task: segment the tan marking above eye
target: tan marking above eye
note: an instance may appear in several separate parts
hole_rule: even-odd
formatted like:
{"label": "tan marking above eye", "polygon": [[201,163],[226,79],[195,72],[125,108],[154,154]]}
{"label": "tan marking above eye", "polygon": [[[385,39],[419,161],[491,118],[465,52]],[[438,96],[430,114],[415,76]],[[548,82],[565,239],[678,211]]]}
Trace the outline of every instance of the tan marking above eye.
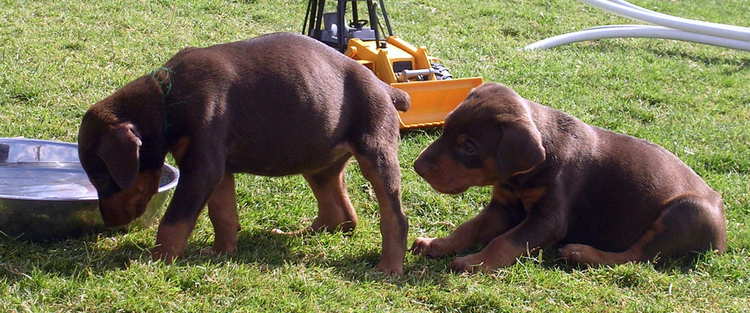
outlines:
{"label": "tan marking above eye", "polygon": [[463,134],[460,135],[456,137],[458,138],[456,140],[458,145],[463,145],[467,138],[467,135]]}
{"label": "tan marking above eye", "polygon": [[546,187],[539,187],[535,188],[522,189],[517,192],[525,208],[528,209],[538,202],[546,193],[547,189]]}

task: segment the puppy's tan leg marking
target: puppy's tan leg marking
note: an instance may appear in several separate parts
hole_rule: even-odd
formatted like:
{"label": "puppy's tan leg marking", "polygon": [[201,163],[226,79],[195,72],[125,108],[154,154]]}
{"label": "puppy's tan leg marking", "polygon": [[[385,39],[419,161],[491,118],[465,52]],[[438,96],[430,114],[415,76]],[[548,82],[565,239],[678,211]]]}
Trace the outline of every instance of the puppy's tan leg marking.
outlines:
{"label": "puppy's tan leg marking", "polygon": [[354,230],[356,226],[358,218],[349,198],[345,183],[344,175],[346,164],[350,156],[346,156],[338,161],[330,167],[316,173],[303,175],[313,191],[318,203],[318,215],[310,226],[297,231],[286,232],[276,229],[272,231],[277,234],[290,235],[300,235],[308,232],[327,231],[331,232],[339,230],[346,232],[350,232]]}
{"label": "puppy's tan leg marking", "polygon": [[560,249],[560,254],[563,259],[573,262],[592,265],[597,264],[621,264],[629,262],[652,260],[658,256],[666,257],[713,249],[722,252],[726,249],[725,227],[720,200],[715,204],[699,198],[684,197],[671,201],[659,217],[644,234],[641,238],[625,251],[621,252],[608,252],[600,250],[588,245],[578,244],[568,244]]}
{"label": "puppy's tan leg marking", "polygon": [[240,229],[236,204],[235,183],[234,178],[232,174],[226,173],[213,192],[208,201],[208,213],[214,229],[215,237],[211,252],[215,254],[232,254],[236,252],[237,244],[237,233]]}
{"label": "puppy's tan leg marking", "polygon": [[353,231],[357,223],[357,215],[350,201],[345,183],[344,171],[348,157],[323,172],[304,176],[312,188],[318,203],[319,210],[318,215],[311,227],[314,230],[319,230],[334,231],[338,229],[345,232],[349,232]]}
{"label": "puppy's tan leg marking", "polygon": [[377,265],[376,269],[387,274],[403,274],[403,262],[406,250],[406,240],[408,228],[408,223],[401,206],[400,195],[400,170],[395,149],[386,152],[354,153],[364,176],[373,186],[379,204],[380,220],[380,229],[383,240],[382,245],[382,253],[380,261]]}
{"label": "puppy's tan leg marking", "polygon": [[170,151],[175,160],[178,167],[181,163],[181,161],[185,154],[190,144],[190,139],[187,137],[180,137],[175,144],[171,147],[170,146]]}
{"label": "puppy's tan leg marking", "polygon": [[205,131],[200,133],[206,137],[194,137],[190,139],[180,139],[177,145],[171,149],[180,168],[181,176],[171,201],[159,225],[156,241],[157,246],[152,250],[152,257],[170,262],[183,253],[201,210],[205,207],[214,190],[218,188],[224,177],[224,159],[223,150],[216,146],[217,140],[213,137],[205,136],[215,132]]}
{"label": "puppy's tan leg marking", "polygon": [[189,237],[195,225],[195,220],[184,220],[179,222],[167,224],[163,223],[160,224],[157,233],[157,246],[152,249],[151,255],[154,260],[162,260],[167,263],[172,263],[177,257],[181,256],[186,246],[188,237]]}
{"label": "puppy's tan leg marking", "polygon": [[437,257],[454,254],[468,249],[477,244],[483,245],[504,232],[513,226],[504,209],[491,205],[485,208],[475,217],[459,226],[456,230],[447,237],[439,238],[430,238],[420,237],[416,239],[411,248],[411,253],[432,257]]}

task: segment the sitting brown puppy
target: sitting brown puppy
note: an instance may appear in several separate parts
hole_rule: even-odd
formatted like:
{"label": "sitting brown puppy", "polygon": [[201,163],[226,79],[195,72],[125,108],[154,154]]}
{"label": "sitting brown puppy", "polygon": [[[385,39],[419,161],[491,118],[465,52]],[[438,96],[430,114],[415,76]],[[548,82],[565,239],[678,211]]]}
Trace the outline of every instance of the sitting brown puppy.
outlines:
{"label": "sitting brown puppy", "polygon": [[567,114],[527,100],[505,86],[489,83],[474,89],[460,106],[447,117],[444,133],[421,154],[415,163],[415,170],[439,192],[454,194],[461,193],[471,186],[493,185],[492,201],[477,216],[460,226],[446,238],[418,238],[411,249],[414,253],[435,257],[461,252],[477,244],[486,245],[480,252],[457,258],[451,264],[458,271],[489,270],[510,265],[521,255],[536,248],[564,244],[560,250],[561,258],[574,262],[590,264],[611,264],[649,260],[659,256],[675,256],[695,251],[713,249],[724,252],[726,236],[722,200],[699,176],[667,150],[643,140],[588,125]]}
{"label": "sitting brown puppy", "polygon": [[309,184],[318,202],[318,216],[307,230],[353,230],[357,222],[357,216],[349,200],[344,181],[344,168],[351,155],[355,157],[364,175],[373,185],[381,212],[382,256],[376,269],[388,273],[401,273],[408,225],[400,203],[400,172],[397,154],[399,139],[399,122],[397,110],[406,110],[409,105],[409,95],[384,83],[362,65],[321,43],[301,35],[276,33],[248,40],[180,51],[160,69],[137,79],[90,108],[83,118],[79,134],[79,153],[82,164],[98,192],[100,208],[104,221],[110,225],[123,225],[142,214],[145,205],[157,190],[160,169],[168,152],[172,153],[181,172],[181,177],[158,230],[153,256],[170,261],[182,253],[200,212],[206,204],[216,234],[212,250],[216,253],[235,252],[239,227],[235,201],[234,173],[249,173],[268,176],[302,174]]}

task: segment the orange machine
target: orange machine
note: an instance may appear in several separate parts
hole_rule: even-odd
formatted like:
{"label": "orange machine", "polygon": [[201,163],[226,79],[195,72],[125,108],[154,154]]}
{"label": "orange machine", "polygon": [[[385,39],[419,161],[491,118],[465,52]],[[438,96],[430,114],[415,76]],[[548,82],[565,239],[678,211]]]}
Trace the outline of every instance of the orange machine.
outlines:
{"label": "orange machine", "polygon": [[[416,47],[393,35],[390,23],[383,0],[337,0],[336,12],[324,13],[326,0],[309,0],[304,26],[304,33],[337,49],[373,71],[381,80],[407,92],[411,97],[411,109],[407,112],[400,112],[401,128],[411,128],[437,126],[442,125],[447,114],[460,104],[472,88],[482,84],[483,80],[479,77],[454,79],[447,69],[438,63],[438,59],[429,56],[425,47]],[[367,19],[359,19],[359,2],[363,2],[367,9]],[[383,26],[378,22],[382,16],[389,36],[382,36]],[[345,23],[347,4],[351,7],[350,23]],[[375,27],[367,27],[368,24]]]}

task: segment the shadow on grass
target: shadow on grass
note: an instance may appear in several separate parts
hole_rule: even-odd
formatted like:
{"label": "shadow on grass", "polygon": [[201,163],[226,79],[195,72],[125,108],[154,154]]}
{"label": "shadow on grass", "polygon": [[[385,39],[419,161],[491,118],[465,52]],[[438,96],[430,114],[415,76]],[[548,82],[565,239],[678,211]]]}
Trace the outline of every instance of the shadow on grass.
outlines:
{"label": "shadow on grass", "polygon": [[[380,251],[376,250],[338,256],[330,256],[312,257],[303,253],[294,253],[289,248],[297,239],[288,236],[272,234],[268,231],[259,229],[241,232],[239,236],[238,251],[236,255],[226,257],[218,256],[197,255],[197,251],[210,245],[192,247],[188,246],[188,254],[194,253],[179,261],[176,264],[191,265],[198,265],[208,263],[214,263],[230,260],[246,264],[256,264],[265,269],[275,269],[289,264],[327,268],[340,278],[354,282],[377,282],[386,281],[400,285],[425,284],[444,284],[444,275],[434,275],[444,273],[449,273],[448,266],[449,260],[426,262],[424,258],[412,263],[407,262],[404,269],[406,274],[402,276],[389,276],[374,270],[380,258]],[[315,232],[302,236],[307,237],[316,236]],[[421,273],[415,277],[412,273]]]}
{"label": "shadow on grass", "polygon": [[[311,257],[303,253],[295,253],[290,249],[296,239],[259,229],[240,232],[238,254],[231,256],[217,256],[201,254],[199,250],[209,247],[210,243],[192,241],[187,247],[185,256],[170,266],[188,266],[223,263],[229,261],[256,265],[266,269],[274,269],[290,264],[328,268],[340,278],[354,282],[386,282],[394,284],[411,286],[426,285],[445,286],[450,278],[461,274],[451,272],[449,265],[455,256],[448,256],[434,259],[418,256],[407,256],[405,264],[405,275],[398,277],[387,276],[374,270],[380,256],[380,249],[344,255],[337,257],[331,256]],[[91,273],[99,275],[112,271],[126,270],[134,261],[147,263],[151,261],[149,251],[153,244],[150,238],[123,241],[118,232],[91,236],[54,243],[38,243],[7,239],[0,242],[0,250],[7,254],[0,256],[0,279],[11,283],[29,278],[39,272],[76,279]],[[691,274],[698,264],[711,257],[709,252],[677,258],[662,259],[652,265],[657,272]],[[529,257],[523,257],[523,262],[538,262],[541,267],[570,273],[591,267],[567,263],[559,258],[554,248],[540,254],[536,253]],[[99,248],[98,240],[122,240],[111,249]],[[480,248],[476,248],[460,255],[477,252]]]}
{"label": "shadow on grass", "polygon": [[[6,238],[0,240],[0,251],[7,252],[0,256],[0,278],[11,282],[30,277],[30,273],[41,271],[58,276],[77,277],[82,273],[103,274],[110,271],[125,270],[135,261],[146,263],[151,261],[150,250],[153,246],[153,240],[150,236],[133,240],[123,239],[124,230],[107,232],[54,242],[36,242]],[[238,254],[233,256],[217,256],[201,253],[202,249],[210,247],[211,243],[192,241],[187,245],[184,256],[174,261],[173,266],[187,266],[201,264],[223,262],[231,258],[240,262],[264,264],[264,266],[277,267],[300,258],[291,254],[288,248],[289,238],[282,236],[275,236],[267,232],[255,231],[257,232],[240,232]],[[108,244],[97,243],[103,240],[111,240],[113,247],[107,248]]]}
{"label": "shadow on grass", "polygon": [[677,49],[660,50],[654,49],[646,49],[650,52],[658,56],[675,57],[690,60],[697,63],[702,63],[706,65],[714,65],[718,64],[725,65],[734,66],[734,68],[723,71],[723,74],[732,74],[744,71],[750,68],[750,58],[734,59],[718,56],[708,56],[696,55]]}
{"label": "shadow on grass", "polygon": [[[251,231],[242,231],[239,233],[237,254],[229,258],[236,261],[246,263],[256,263],[273,268],[279,267],[287,263],[296,263],[302,256],[293,254],[289,249],[290,241],[294,239],[283,235],[276,235],[267,230],[255,229]],[[213,261],[216,257],[208,257]],[[205,246],[210,246],[210,243]]]}
{"label": "shadow on grass", "polygon": [[[82,279],[91,274],[99,276],[108,272],[126,270],[134,263],[151,263],[150,250],[153,246],[153,236],[137,236],[129,237],[121,231],[102,233],[54,242],[34,242],[8,238],[0,239],[0,280],[12,283],[26,279],[32,279],[40,274],[73,279]],[[443,278],[447,277],[449,259],[433,261],[420,258],[415,262],[407,262],[405,269],[406,275],[399,277],[388,276],[378,272],[374,268],[380,257],[380,250],[354,252],[350,254],[313,257],[307,254],[293,252],[294,246],[300,243],[298,238],[281,235],[276,235],[262,229],[240,231],[237,254],[230,256],[218,256],[200,253],[202,249],[210,247],[211,242],[190,241],[183,257],[176,260],[171,266],[182,267],[232,262],[255,265],[265,269],[275,269],[289,264],[327,268],[342,279],[358,282],[373,282],[386,281],[396,284],[443,284]],[[303,236],[316,236],[316,234],[308,234]]]}
{"label": "shadow on grass", "polygon": [[[323,268],[327,268],[340,279],[356,282],[387,282],[399,285],[420,285],[424,284],[439,285],[445,285],[444,281],[450,274],[448,266],[450,259],[438,260],[428,260],[424,258],[418,257],[415,262],[405,262],[405,275],[399,276],[389,276],[374,270],[380,258],[380,250],[355,252],[336,256],[332,255],[312,257],[308,254],[294,252],[290,249],[300,239],[283,235],[272,234],[268,230],[258,229],[240,231],[237,254],[232,256],[220,256],[202,255],[197,252],[211,244],[192,243],[188,246],[185,257],[177,261],[174,265],[181,266],[203,265],[208,263],[215,264],[228,261],[256,265],[266,270],[279,268],[290,264]],[[301,236],[306,237],[318,236],[314,232]],[[353,240],[348,237],[342,240]],[[349,236],[343,233],[344,238]]]}
{"label": "shadow on grass", "polygon": [[[680,257],[662,258],[657,258],[647,263],[653,266],[654,270],[665,273],[677,272],[687,274],[691,272],[700,262],[705,260],[710,252],[704,252],[702,253],[694,253]],[[583,270],[593,268],[607,267],[613,265],[586,265],[574,263],[570,263],[562,259],[557,252],[558,246],[544,253],[542,259],[541,265],[545,268],[561,270],[570,273],[577,270]]]}
{"label": "shadow on grass", "polygon": [[[543,268],[553,270],[558,270],[570,273],[577,271],[595,268],[607,267],[612,265],[585,265],[574,263],[569,263],[560,257],[558,251],[559,245],[545,250],[541,250],[533,252],[529,255],[519,256],[520,262],[532,262],[537,263]],[[712,252],[700,252],[679,257],[665,258],[657,258],[646,263],[653,267],[656,271],[664,273],[671,273],[676,272],[684,274],[690,274],[700,263],[704,262],[716,254]],[[450,262],[457,256],[462,256],[480,251],[482,247],[476,247],[468,251],[452,256],[448,256],[434,259],[424,258],[418,262],[428,267],[426,269],[432,272],[440,271],[450,272]]]}
{"label": "shadow on grass", "polygon": [[43,242],[9,238],[0,238],[0,251],[5,252],[0,257],[0,278],[10,281],[15,281],[20,279],[29,278],[29,273],[39,271],[64,276],[76,276],[83,272],[100,273],[127,268],[132,259],[141,259],[147,249],[135,242],[125,242],[121,244],[114,250],[103,250],[95,247],[98,238],[107,237],[117,238],[126,231],[120,230],[118,231],[107,231],[97,234],[85,235],[80,237],[55,241]]}
{"label": "shadow on grass", "polygon": [[635,49],[647,51],[657,56],[664,57],[669,57],[686,59],[696,63],[701,63],[705,65],[724,65],[733,66],[733,68],[723,71],[723,74],[729,75],[750,69],[750,58],[744,57],[739,59],[726,57],[720,55],[714,56],[709,56],[693,54],[680,49],[674,48],[663,49],[645,48],[640,47],[638,48],[625,44],[615,42],[603,41],[596,46],[596,49],[602,52],[615,52],[620,53],[630,51]]}

